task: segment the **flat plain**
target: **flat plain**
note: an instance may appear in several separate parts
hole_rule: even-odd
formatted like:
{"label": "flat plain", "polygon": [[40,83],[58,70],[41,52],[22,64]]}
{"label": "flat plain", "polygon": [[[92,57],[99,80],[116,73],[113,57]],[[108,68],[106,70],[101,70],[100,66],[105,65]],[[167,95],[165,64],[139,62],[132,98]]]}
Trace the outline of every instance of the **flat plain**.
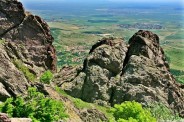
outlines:
{"label": "flat plain", "polygon": [[39,5],[31,6],[33,7],[28,9],[32,12],[39,15],[47,21],[51,29],[52,35],[54,36],[55,40],[54,44],[57,50],[58,62],[59,69],[60,68],[65,65],[77,65],[82,64],[83,60],[87,55],[92,45],[100,39],[104,37],[110,36],[122,38],[127,42],[133,34],[139,30],[148,30],[153,32],[157,34],[160,38],[160,43],[166,55],[166,57],[170,65],[171,71],[179,82],[184,82],[184,20],[183,22],[184,17],[181,5],[165,4],[144,5],[140,4],[122,4],[124,5],[116,4],[111,5],[107,3],[95,4],[87,5],[89,4],[72,4],[66,3],[64,4],[51,4],[49,7],[48,4],[42,5],[42,9],[38,8]]}

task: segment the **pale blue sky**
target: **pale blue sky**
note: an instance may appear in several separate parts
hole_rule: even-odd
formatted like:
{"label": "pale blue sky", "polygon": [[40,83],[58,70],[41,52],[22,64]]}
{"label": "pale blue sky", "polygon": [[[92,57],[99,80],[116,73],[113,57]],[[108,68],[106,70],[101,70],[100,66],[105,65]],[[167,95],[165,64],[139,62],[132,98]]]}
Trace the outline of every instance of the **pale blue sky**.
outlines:
{"label": "pale blue sky", "polygon": [[[138,3],[143,2],[147,2],[145,3],[151,2],[160,3],[164,3],[175,2],[184,3],[184,0],[40,0],[41,1],[43,2],[46,1],[44,2],[48,1],[63,2],[61,1],[71,2],[69,1],[73,2],[71,1],[75,2],[73,1],[78,2],[101,2],[99,1],[103,2],[101,1],[108,2],[106,1],[113,2],[135,2],[133,3],[140,2]],[[21,0],[19,1],[28,2],[38,2],[39,0]]]}

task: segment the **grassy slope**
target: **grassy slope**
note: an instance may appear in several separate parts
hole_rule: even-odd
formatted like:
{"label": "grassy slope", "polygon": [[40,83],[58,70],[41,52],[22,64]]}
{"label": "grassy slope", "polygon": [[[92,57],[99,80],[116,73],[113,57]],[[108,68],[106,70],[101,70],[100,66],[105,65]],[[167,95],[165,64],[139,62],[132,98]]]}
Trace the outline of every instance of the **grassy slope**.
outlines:
{"label": "grassy slope", "polygon": [[85,109],[96,109],[105,114],[106,118],[107,116],[109,120],[114,120],[114,118],[112,114],[109,110],[112,108],[108,106],[108,107],[96,105],[97,104],[89,103],[85,102],[80,99],[72,97],[69,95],[68,95],[58,87],[57,87],[55,88],[58,93],[63,96],[70,100],[74,105],[76,108],[80,110]]}

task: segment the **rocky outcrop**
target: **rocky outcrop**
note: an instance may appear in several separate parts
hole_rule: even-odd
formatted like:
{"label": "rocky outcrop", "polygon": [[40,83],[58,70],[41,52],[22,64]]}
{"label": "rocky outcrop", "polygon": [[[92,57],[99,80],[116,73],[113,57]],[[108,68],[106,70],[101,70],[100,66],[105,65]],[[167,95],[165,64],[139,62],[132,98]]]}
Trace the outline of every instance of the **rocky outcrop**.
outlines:
{"label": "rocky outcrop", "polygon": [[[1,25],[0,32],[0,38],[4,39],[8,42],[7,47],[9,50],[7,51],[12,57],[13,58],[17,58],[23,61],[24,62],[29,62],[30,67],[37,67],[45,69],[49,69],[55,71],[56,69],[56,59],[55,50],[53,46],[52,47],[53,38],[50,33],[49,27],[48,26],[40,17],[36,16],[33,15],[25,11],[21,3],[16,0],[2,0],[0,3],[0,21]],[[16,56],[14,57],[12,55]]]}
{"label": "rocky outcrop", "polygon": [[63,68],[55,80],[59,79],[60,82],[57,83],[61,88],[71,95],[82,99],[88,102],[94,102],[103,105],[112,105],[126,101],[130,101],[134,100],[141,103],[146,106],[151,103],[160,102],[181,115],[179,116],[184,116],[184,105],[181,103],[184,103],[184,90],[180,86],[175,80],[169,71],[169,66],[165,58],[164,51],[159,45],[159,37],[151,32],[147,31],[140,30],[131,37],[129,41],[129,44],[125,44],[123,39],[109,38],[105,38],[96,43],[92,48],[87,58],[85,59],[83,69],[77,70],[70,68]]}
{"label": "rocky outcrop", "polygon": [[8,115],[4,113],[0,113],[0,122],[11,122],[11,121],[8,116]]}
{"label": "rocky outcrop", "polygon": [[[128,49],[126,44],[124,43],[122,39],[118,39],[110,38],[108,39],[104,38],[94,45],[90,51],[90,55],[85,59],[84,64],[82,71],[79,71],[82,69],[78,69],[78,72],[74,72],[75,70],[67,68],[63,68],[60,73],[61,75],[60,79],[56,78],[56,81],[60,81],[61,88],[68,92],[70,95],[81,98],[86,101],[89,102],[108,102],[111,98],[110,99],[112,92],[111,86],[112,88],[112,83],[110,82],[111,78],[115,77],[120,73],[123,68],[123,63]],[[70,75],[66,75],[69,74],[74,74],[73,77]],[[73,82],[68,82],[69,80]],[[65,77],[68,76],[70,77]]]}
{"label": "rocky outcrop", "polygon": [[29,118],[9,118],[7,114],[3,113],[0,113],[0,122],[31,122],[33,121]]}
{"label": "rocky outcrop", "polygon": [[31,122],[33,121],[29,118],[10,118],[11,122]]}
{"label": "rocky outcrop", "polygon": [[0,3],[0,73],[0,100],[2,101],[11,96],[15,96],[19,94],[25,93],[30,81],[32,81],[46,70],[52,70],[54,73],[56,70],[56,54],[55,49],[52,44],[53,38],[50,33],[50,30],[47,24],[39,17],[31,14],[25,11],[21,3],[16,0],[1,0]]}
{"label": "rocky outcrop", "polygon": [[100,112],[96,109],[84,109],[80,111],[80,116],[83,121],[84,122],[97,122],[104,121],[108,121],[107,117],[102,113]]}

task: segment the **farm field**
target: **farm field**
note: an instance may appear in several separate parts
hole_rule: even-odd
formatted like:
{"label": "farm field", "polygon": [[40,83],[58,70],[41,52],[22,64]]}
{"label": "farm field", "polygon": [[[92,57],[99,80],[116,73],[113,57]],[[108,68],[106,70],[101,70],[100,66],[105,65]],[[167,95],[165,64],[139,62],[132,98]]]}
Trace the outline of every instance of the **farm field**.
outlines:
{"label": "farm field", "polygon": [[82,63],[92,45],[100,39],[107,36],[110,36],[122,38],[127,42],[130,37],[136,32],[141,29],[151,31],[157,34],[160,38],[160,43],[164,50],[168,61],[170,65],[171,71],[175,76],[179,82],[184,82],[184,20],[183,22],[184,17],[183,12],[180,5],[173,5],[169,4],[165,5],[156,5],[142,5],[131,4],[120,5],[116,4],[112,5],[105,3],[89,5],[71,4],[66,3],[64,4],[45,6],[43,4],[41,10],[39,5],[33,5],[29,10],[33,13],[39,15],[47,21],[50,27],[55,40],[54,44],[57,50],[58,62],[59,69],[65,65],[78,65]]}

